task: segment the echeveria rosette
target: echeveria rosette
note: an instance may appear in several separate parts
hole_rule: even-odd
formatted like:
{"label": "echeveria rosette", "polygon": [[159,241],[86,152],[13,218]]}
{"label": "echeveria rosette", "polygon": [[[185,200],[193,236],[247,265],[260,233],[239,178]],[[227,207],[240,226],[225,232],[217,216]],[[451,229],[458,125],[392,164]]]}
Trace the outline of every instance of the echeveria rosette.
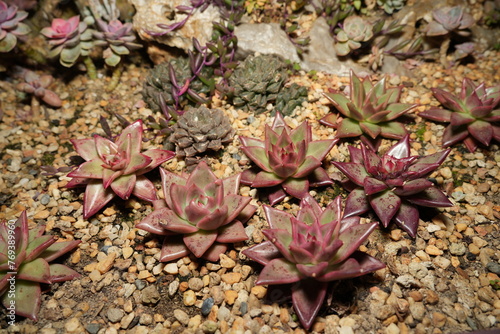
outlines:
{"label": "echeveria rosette", "polygon": [[243,172],[242,183],[256,188],[269,187],[279,187],[270,192],[269,199],[272,206],[283,199],[288,194],[297,198],[302,198],[307,195],[310,187],[329,185],[333,183],[327,173],[322,167],[322,161],[329,152],[337,140],[333,139],[313,141],[311,127],[305,122],[292,130],[285,122],[281,113],[277,112],[272,126],[265,125],[265,141],[239,136],[243,152],[263,171],[255,172],[252,168]]}
{"label": "echeveria rosette", "polygon": [[446,158],[450,151],[449,149],[426,156],[410,156],[409,136],[407,135],[380,157],[372,150],[361,144],[361,149],[349,146],[351,162],[331,162],[356,185],[346,199],[346,216],[363,214],[371,209],[376,213],[385,228],[393,221],[411,236],[415,237],[419,220],[419,212],[416,206],[433,207],[448,207],[453,205],[442,191],[436,188],[432,182],[426,179]]}
{"label": "echeveria rosette", "polygon": [[249,204],[251,198],[238,195],[241,173],[221,180],[217,178],[205,162],[200,162],[189,176],[182,176],[160,169],[165,200],[154,201],[155,210],[135,226],[152,233],[165,236],[159,261],[168,262],[182,257],[191,253],[200,258],[204,258],[210,261],[219,261],[219,255],[226,251],[228,243],[240,242],[248,239],[244,229],[243,224],[252,216],[256,209],[253,205]]}
{"label": "echeveria rosette", "polygon": [[361,136],[364,143],[375,149],[378,145],[378,141],[381,137],[393,139],[400,139],[406,135],[407,131],[403,124],[393,120],[407,113],[418,105],[414,104],[399,103],[402,87],[395,87],[387,88],[385,77],[374,85],[368,77],[362,80],[351,70],[350,75],[349,98],[344,94],[340,92],[336,93],[328,93],[324,96],[332,102],[337,110],[345,117],[338,122],[337,114],[329,113],[319,121],[323,124],[337,129],[336,137],[340,138],[355,137]]}
{"label": "echeveria rosette", "polygon": [[26,35],[31,31],[27,24],[20,22],[28,16],[28,13],[24,11],[19,11],[17,7],[13,5],[9,7],[4,1],[0,1],[0,52],[8,52],[12,50],[16,46],[18,37]]}
{"label": "echeveria rosette", "polygon": [[[28,225],[27,215],[24,210],[16,223],[0,222],[0,300],[5,307],[11,307],[11,300],[15,302],[15,314],[36,320],[41,301],[41,292],[40,283],[49,284],[70,280],[81,276],[77,272],[64,265],[56,263],[48,263],[77,247],[80,241],[74,241],[56,242],[56,238],[51,235],[44,235],[45,227],[41,225],[29,230]],[[12,260],[11,250],[13,245],[16,259]],[[14,299],[10,292],[11,286],[15,286]],[[11,285],[9,280],[15,280],[15,285]]]}
{"label": "echeveria rosette", "polygon": [[473,25],[475,22],[474,18],[469,14],[464,12],[464,8],[460,6],[449,7],[451,6],[447,6],[434,10],[432,13],[434,20],[428,24],[426,34],[429,36],[439,36],[448,34],[451,32],[455,32],[460,35],[465,36],[470,35],[470,32],[465,30]]}
{"label": "echeveria rosette", "polygon": [[385,267],[383,263],[367,254],[357,250],[376,227],[377,223],[360,224],[360,217],[351,215],[347,218],[342,212],[341,198],[339,196],[324,209],[309,195],[302,199],[297,217],[269,206],[264,206],[264,210],[270,229],[262,230],[268,240],[244,250],[243,254],[265,266],[255,284],[292,284],[292,300],[294,308],[303,326],[309,330],[325,298],[328,286],[328,282],[356,277],[378,270]]}
{"label": "echeveria rosette", "polygon": [[484,83],[477,85],[470,78],[463,78],[461,93],[457,96],[438,88],[432,89],[434,95],[445,109],[437,108],[432,108],[418,114],[420,116],[434,121],[451,123],[446,128],[443,135],[442,143],[443,147],[449,147],[461,141],[463,141],[469,151],[474,152],[480,144],[488,147],[492,140],[500,141],[500,111],[499,107],[500,99],[500,85],[490,87],[486,87]]}
{"label": "echeveria rosette", "polygon": [[73,66],[80,56],[87,56],[92,48],[92,33],[85,22],[80,22],[80,18],[78,15],[67,19],[55,18],[52,22],[50,27],[43,28],[40,32],[46,37],[51,48],[48,56],[52,58],[60,55],[60,63],[67,68]]}
{"label": "echeveria rosette", "polygon": [[135,43],[136,37],[132,29],[133,28],[131,23],[125,23],[125,24],[118,20],[111,20],[110,22],[106,22],[100,19],[96,19],[96,24],[100,31],[93,32],[94,39],[96,37],[95,45],[107,47],[104,51],[104,57],[106,64],[113,67],[119,64],[121,56],[130,54],[130,51],[143,47],[142,45]]}
{"label": "echeveria rosette", "polygon": [[143,129],[143,124],[141,120],[128,125],[114,141],[97,135],[88,139],[74,139],[72,142],[77,152],[86,162],[82,163],[77,169],[67,175],[73,179],[65,186],[69,188],[81,185],[86,185],[83,214],[85,219],[95,214],[111,200],[116,195],[125,200],[129,198],[132,194],[144,200],[152,202],[157,200],[155,185],[143,175],[175,156],[174,152],[160,149],[151,149],[141,152]]}

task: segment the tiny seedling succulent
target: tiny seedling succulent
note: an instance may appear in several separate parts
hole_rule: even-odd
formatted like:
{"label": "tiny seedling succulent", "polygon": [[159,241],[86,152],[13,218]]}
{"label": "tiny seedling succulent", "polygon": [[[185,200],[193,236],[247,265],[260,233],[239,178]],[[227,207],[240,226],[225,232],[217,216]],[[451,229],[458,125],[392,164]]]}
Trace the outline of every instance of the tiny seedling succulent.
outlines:
{"label": "tiny seedling succulent", "polygon": [[379,136],[395,139],[399,139],[405,136],[407,132],[403,124],[393,121],[408,112],[416,106],[415,104],[399,103],[402,87],[395,87],[387,88],[385,77],[374,85],[368,77],[362,80],[351,70],[349,90],[350,98],[346,97],[343,93],[339,92],[325,94],[325,97],[332,102],[337,110],[345,116],[337,125],[337,115],[331,113],[322,118],[320,122],[325,125],[336,128],[337,132],[336,137],[343,138],[360,136],[364,143],[373,148],[378,146]]}
{"label": "tiny seedling succulent", "polygon": [[174,152],[158,149],[150,149],[141,153],[143,129],[143,122],[139,120],[127,126],[114,141],[96,135],[92,138],[71,140],[77,152],[86,162],[82,163],[77,169],[67,175],[73,178],[67,185],[68,188],[86,184],[83,213],[85,220],[93,215],[103,207],[116,195],[125,200],[129,198],[132,194],[144,200],[152,202],[157,200],[155,185],[143,175],[174,156]]}
{"label": "tiny seedling succulent", "polygon": [[383,8],[386,13],[390,15],[391,14],[402,9],[405,6],[406,0],[377,0],[377,5]]}
{"label": "tiny seedling succulent", "polygon": [[26,93],[31,94],[36,98],[40,100],[53,107],[58,108],[62,106],[62,102],[58,95],[54,92],[48,88],[52,83],[54,79],[51,75],[39,75],[32,71],[27,70],[23,72],[23,77],[25,82],[17,84],[17,89],[21,91]]}
{"label": "tiny seedling succulent", "polygon": [[419,113],[419,116],[440,122],[445,122],[450,123],[446,128],[443,135],[443,147],[449,147],[461,141],[463,141],[470,152],[474,152],[480,143],[481,144],[488,147],[492,140],[500,141],[500,109],[497,108],[500,102],[500,85],[488,87],[483,83],[476,85],[470,78],[464,78],[462,84],[461,93],[457,96],[452,94],[444,90],[437,88],[432,89],[434,95],[438,100],[446,109],[432,108],[423,112]]}
{"label": "tiny seedling succulent", "polygon": [[419,212],[416,206],[433,207],[448,207],[453,205],[442,191],[436,188],[432,182],[426,179],[445,159],[449,153],[450,149],[422,157],[410,156],[409,136],[407,135],[380,157],[372,150],[361,144],[361,149],[349,146],[351,162],[331,162],[354,183],[354,188],[347,197],[346,204],[347,216],[362,214],[368,211],[372,208],[381,221],[384,227],[388,226],[390,222],[394,222],[411,236],[415,237],[419,220]]}
{"label": "tiny seedling succulent", "polygon": [[185,177],[160,169],[165,200],[154,201],[155,210],[135,226],[152,233],[165,236],[161,252],[160,261],[165,262],[174,260],[192,253],[198,258],[202,257],[212,261],[219,261],[219,255],[226,251],[228,243],[240,242],[248,239],[244,229],[243,224],[252,216],[256,209],[253,205],[249,204],[251,198],[238,195],[241,173],[224,179],[218,179],[205,162],[200,162],[190,175]]}
{"label": "tiny seedling succulent", "polygon": [[51,47],[49,54],[51,58],[59,56],[61,65],[68,67],[73,66],[80,56],[87,56],[92,48],[92,33],[85,22],[80,22],[80,16],[73,16],[67,20],[58,18],[54,19],[50,27],[43,28],[41,32],[48,40],[48,42]]}
{"label": "tiny seedling succulent", "polygon": [[56,238],[51,235],[44,235],[45,226],[39,225],[29,231],[26,211],[23,211],[18,221],[4,221],[0,223],[0,299],[3,305],[8,309],[10,314],[16,314],[36,321],[41,301],[41,292],[40,283],[49,284],[70,280],[80,276],[77,272],[64,265],[50,262],[77,247],[80,241],[74,241],[56,242]]}
{"label": "tiny seedling succulent", "polygon": [[8,52],[12,50],[17,45],[17,37],[27,35],[30,31],[29,27],[24,23],[20,22],[28,16],[28,13],[24,11],[19,11],[17,7],[13,5],[9,7],[4,1],[0,1],[0,52]]}
{"label": "tiny seedling succulent", "polygon": [[243,151],[262,171],[256,173],[252,168],[243,172],[242,183],[258,188],[265,187],[274,187],[269,196],[271,206],[280,201],[288,194],[297,198],[302,198],[307,195],[310,186],[319,186],[328,185],[333,182],[322,167],[322,161],[337,141],[333,139],[313,141],[311,128],[306,121],[293,130],[286,124],[281,113],[277,112],[272,126],[266,125],[265,130],[265,141],[239,136]]}
{"label": "tiny seedling succulent", "polygon": [[256,261],[264,266],[255,284],[292,284],[292,300],[295,311],[304,327],[309,330],[325,298],[330,281],[339,280],[361,276],[386,267],[383,263],[367,254],[357,250],[360,245],[365,241],[376,227],[377,223],[360,224],[360,217],[352,215],[348,217],[342,213],[341,197],[338,197],[323,210],[319,205],[310,195],[302,199],[297,217],[269,206],[264,206],[264,211],[270,228],[262,231],[269,240],[244,250],[243,254]]}
{"label": "tiny seedling succulent", "polygon": [[359,49],[362,45],[362,43],[370,40],[373,36],[372,25],[367,21],[361,17],[356,15],[353,15],[348,17],[343,21],[342,28],[338,28],[336,31],[336,39],[335,48],[338,55],[342,56],[346,56],[354,50]]}

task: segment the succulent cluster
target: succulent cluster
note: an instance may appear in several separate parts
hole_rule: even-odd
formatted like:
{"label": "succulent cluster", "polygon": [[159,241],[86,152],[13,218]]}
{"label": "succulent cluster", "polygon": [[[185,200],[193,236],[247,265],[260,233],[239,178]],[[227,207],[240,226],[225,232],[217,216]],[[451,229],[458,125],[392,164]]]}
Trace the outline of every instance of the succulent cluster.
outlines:
{"label": "succulent cluster", "polygon": [[176,145],[176,155],[183,157],[185,156],[190,157],[202,153],[208,150],[217,151],[222,148],[224,144],[231,142],[234,136],[234,130],[228,118],[221,109],[211,109],[203,106],[190,109],[180,116],[176,123],[172,128],[173,131],[168,140]]}
{"label": "succulent cluster", "polygon": [[346,17],[341,28],[336,29],[336,39],[335,48],[338,55],[345,56],[352,52],[352,51],[360,48],[363,42],[369,41],[373,36],[372,25],[367,21],[361,17],[356,15]]}
{"label": "succulent cluster", "polygon": [[310,186],[319,186],[328,185],[333,182],[322,167],[322,161],[329,152],[335,143],[335,139],[313,141],[311,128],[306,121],[293,130],[285,123],[282,115],[278,112],[271,127],[266,124],[264,141],[253,138],[239,136],[243,152],[262,170],[257,172],[250,168],[243,173],[242,182],[256,188],[274,187],[270,190],[269,198],[271,205],[281,201],[288,194],[297,198],[302,198],[307,195]]}
{"label": "succulent cluster", "polygon": [[463,80],[460,94],[457,96],[438,88],[433,88],[432,91],[436,99],[447,109],[433,108],[420,113],[419,116],[440,122],[450,123],[446,128],[443,135],[443,146],[448,147],[457,143],[463,141],[470,152],[474,152],[480,143],[481,144],[488,147],[492,140],[500,141],[500,109],[497,109],[500,102],[500,85],[490,87],[486,87],[485,83],[475,84],[470,78],[464,78]]}
{"label": "succulent cluster", "polygon": [[377,0],[377,5],[383,8],[386,13],[388,14],[392,14],[396,11],[400,10],[405,6],[406,0]]}
{"label": "succulent cluster", "polygon": [[[157,111],[164,111],[168,109],[175,120],[187,105],[195,105],[206,102],[203,97],[209,94],[212,87],[201,80],[196,73],[193,73],[189,59],[181,57],[168,61],[155,66],[150,72],[143,86],[142,94],[145,101],[152,110]],[[203,77],[211,77],[214,71],[209,67],[204,67],[200,71],[199,75]]]}
{"label": "succulent cluster", "polygon": [[128,199],[132,194],[144,200],[152,202],[157,200],[155,185],[143,175],[173,157],[174,153],[170,151],[157,149],[150,149],[141,153],[143,129],[143,122],[139,120],[126,127],[118,137],[113,141],[97,135],[92,138],[71,140],[77,153],[86,161],[67,175],[73,178],[66,187],[70,188],[86,184],[83,211],[84,218],[87,219],[96,213],[117,195],[124,200]]}
{"label": "succulent cluster", "polygon": [[78,246],[81,241],[74,241],[56,242],[56,238],[51,235],[44,235],[45,226],[39,225],[29,231],[26,211],[23,211],[17,221],[6,221],[0,222],[0,295],[2,303],[8,310],[14,310],[15,314],[26,317],[36,321],[41,301],[41,283],[48,284],[67,281],[80,276],[77,272],[64,265],[56,263],[49,263]]}
{"label": "succulent cluster", "polygon": [[21,22],[28,16],[28,13],[24,11],[19,11],[15,5],[10,6],[3,1],[0,1],[0,52],[8,52],[12,50],[16,46],[18,37],[26,35],[30,32],[29,28],[25,23]]}
{"label": "succulent cluster", "polygon": [[337,197],[323,210],[311,196],[307,196],[302,199],[297,217],[290,214],[268,206],[264,206],[264,211],[270,228],[262,231],[268,240],[243,251],[243,254],[256,261],[264,266],[256,283],[272,285],[280,284],[292,284],[292,296],[293,306],[300,321],[306,329],[310,328],[325,298],[329,282],[361,276],[385,267],[383,263],[367,254],[357,250],[376,227],[377,223],[360,224],[360,217],[356,216],[346,208],[343,214],[342,209],[341,198]]}
{"label": "succulent cluster", "polygon": [[275,101],[284,84],[288,77],[285,63],[279,57],[272,55],[260,55],[256,56],[249,56],[241,63],[237,67],[229,79],[229,86],[231,90],[232,102],[235,107],[260,113],[266,111],[267,104]]}
{"label": "succulent cluster", "polygon": [[53,58],[59,55],[60,63],[67,68],[73,66],[80,56],[87,56],[92,48],[92,33],[85,22],[80,22],[80,16],[74,16],[67,20],[58,18],[57,18],[52,21],[51,27],[42,28],[41,33],[46,37],[51,48],[49,52],[49,57]]}
{"label": "succulent cluster", "polygon": [[419,157],[410,155],[409,136],[407,135],[380,157],[372,150],[361,144],[361,149],[349,146],[351,162],[332,162],[342,173],[346,175],[353,184],[352,190],[346,200],[346,209],[349,213],[345,216],[364,214],[372,208],[385,228],[390,222],[394,222],[412,237],[416,236],[419,219],[419,213],[416,206],[435,207],[448,207],[453,205],[443,193],[430,181],[426,177],[439,167],[449,153],[450,149],[427,156]]}
{"label": "succulent cluster", "polygon": [[242,242],[248,238],[243,225],[253,214],[257,208],[249,204],[251,198],[238,195],[241,173],[221,180],[217,178],[205,162],[200,162],[189,176],[181,176],[160,168],[164,199],[154,202],[155,210],[135,226],[149,232],[165,236],[161,252],[160,261],[164,262],[178,259],[191,253],[198,257],[202,257],[212,261],[219,261],[219,255],[226,251],[228,243]]}
{"label": "succulent cluster", "polygon": [[301,106],[303,102],[307,101],[308,92],[306,87],[299,85],[293,82],[291,85],[282,89],[278,94],[276,98],[275,105],[275,109],[279,111],[285,116],[289,116],[294,112],[295,108]]}
{"label": "succulent cluster", "polygon": [[336,137],[340,138],[355,137],[362,136],[361,139],[368,145],[373,148],[378,147],[377,140],[381,136],[386,138],[399,139],[406,135],[407,132],[403,124],[393,121],[398,118],[417,106],[399,102],[401,94],[402,87],[395,87],[387,88],[386,77],[374,84],[367,78],[362,80],[351,70],[349,89],[350,99],[340,92],[324,94],[334,105],[337,110],[345,117],[338,122],[337,115],[331,113],[326,115],[321,121],[325,125],[336,128],[337,132]]}

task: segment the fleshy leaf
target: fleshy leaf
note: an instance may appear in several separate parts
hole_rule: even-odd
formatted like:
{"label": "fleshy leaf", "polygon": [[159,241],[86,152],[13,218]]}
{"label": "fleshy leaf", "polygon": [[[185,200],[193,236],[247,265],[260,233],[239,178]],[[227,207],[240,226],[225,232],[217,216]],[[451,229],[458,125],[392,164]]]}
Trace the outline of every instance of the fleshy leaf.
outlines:
{"label": "fleshy leaf", "polygon": [[305,279],[307,280],[302,280],[296,285],[292,286],[292,301],[295,310],[303,327],[307,330],[310,328],[322,305],[325,298],[328,285],[328,283],[323,282],[319,282],[313,279]]}
{"label": "fleshy leaf", "polygon": [[294,283],[300,280],[301,278],[299,273],[295,267],[295,265],[282,258],[278,258],[270,261],[262,270],[256,282],[257,285],[266,284],[285,284]]}

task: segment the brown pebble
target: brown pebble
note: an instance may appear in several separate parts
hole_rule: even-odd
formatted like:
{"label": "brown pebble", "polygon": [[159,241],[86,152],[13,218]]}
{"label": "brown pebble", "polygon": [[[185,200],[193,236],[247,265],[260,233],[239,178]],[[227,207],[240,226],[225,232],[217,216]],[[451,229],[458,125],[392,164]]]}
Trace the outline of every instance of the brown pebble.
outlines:
{"label": "brown pebble", "polygon": [[235,301],[238,296],[238,292],[237,292],[233,290],[226,290],[228,291],[224,291],[225,296],[225,300],[227,304],[232,305],[233,305]]}
{"label": "brown pebble", "polygon": [[433,312],[432,315],[432,322],[434,326],[439,328],[444,326],[445,324],[447,319],[445,315],[439,312]]}
{"label": "brown pebble", "polygon": [[433,245],[430,245],[426,247],[425,250],[427,254],[435,256],[442,255],[443,253],[444,252],[437,247]]}
{"label": "brown pebble", "polygon": [[45,219],[49,217],[50,215],[50,211],[46,210],[44,210],[37,212],[33,217],[33,219]]}
{"label": "brown pebble", "polygon": [[230,284],[238,283],[241,279],[241,273],[226,273],[221,276],[221,278],[225,283]]}
{"label": "brown pebble", "polygon": [[258,285],[251,288],[251,293],[255,295],[257,298],[261,299],[266,295],[267,291],[267,290],[265,287]]}
{"label": "brown pebble", "polygon": [[426,293],[426,299],[425,297],[426,303],[427,303],[432,305],[437,304],[439,300],[439,296],[438,295],[435,291],[431,290],[427,290]]}
{"label": "brown pebble", "polygon": [[185,282],[181,282],[179,286],[179,291],[182,292],[186,291],[187,290],[189,286],[188,282],[184,281]]}
{"label": "brown pebble", "polygon": [[410,291],[408,294],[409,296],[413,298],[413,300],[417,302],[421,302],[423,300],[423,296],[421,292],[417,291]]}

